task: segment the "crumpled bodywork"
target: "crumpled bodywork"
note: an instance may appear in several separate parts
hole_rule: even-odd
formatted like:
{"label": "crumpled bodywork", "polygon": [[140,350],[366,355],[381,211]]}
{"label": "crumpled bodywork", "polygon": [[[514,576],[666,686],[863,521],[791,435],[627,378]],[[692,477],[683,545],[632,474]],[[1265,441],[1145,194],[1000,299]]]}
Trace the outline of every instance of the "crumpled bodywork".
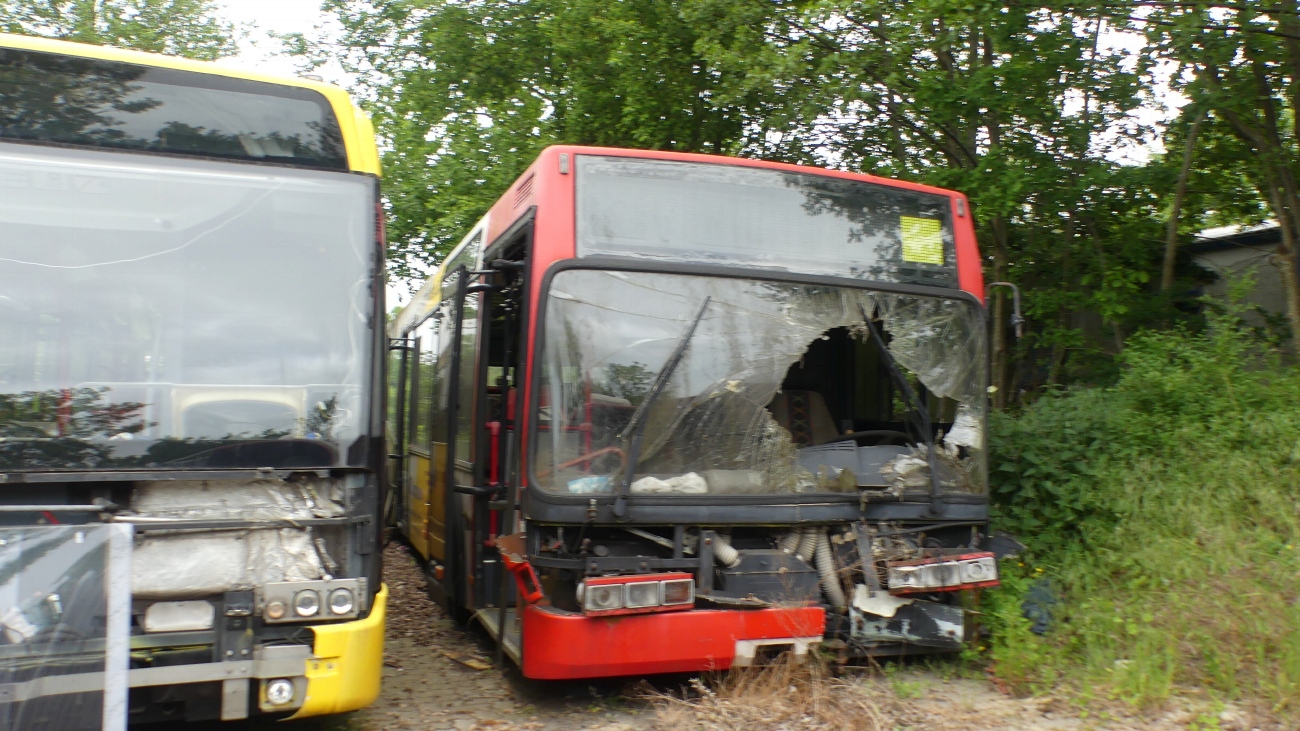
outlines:
{"label": "crumpled bodywork", "polygon": [[[319,531],[310,526],[293,527],[291,521],[320,518],[339,518],[346,514],[342,485],[333,480],[310,480],[286,481],[267,479],[240,483],[225,481],[190,481],[143,483],[134,491],[131,514],[119,518],[153,529],[137,540],[132,567],[132,593],[136,598],[157,600],[214,595],[228,591],[251,590],[265,583],[319,579],[331,574],[332,556]],[[268,527],[161,531],[168,521],[196,521],[268,521]]]}

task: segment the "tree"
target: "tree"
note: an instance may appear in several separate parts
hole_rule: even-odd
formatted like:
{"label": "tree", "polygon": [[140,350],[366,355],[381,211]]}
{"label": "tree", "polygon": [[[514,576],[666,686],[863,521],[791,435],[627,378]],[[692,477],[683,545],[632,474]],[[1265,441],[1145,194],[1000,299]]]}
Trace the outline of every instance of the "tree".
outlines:
{"label": "tree", "polygon": [[215,0],[0,0],[0,26],[5,32],[47,37],[99,45],[107,45],[211,61],[236,53],[236,28],[219,17]]}
{"label": "tree", "polygon": [[1300,216],[1300,0],[1278,0],[1260,4],[1254,0],[1223,0],[1219,2],[1175,2],[1163,0],[1136,0],[1127,7],[1134,17],[1140,17],[1155,52],[1178,62],[1187,73],[1175,78],[1198,107],[1210,109],[1213,119],[1238,138],[1247,147],[1247,175],[1281,227],[1282,243],[1278,252],[1288,300],[1288,310],[1293,336],[1300,337]]}
{"label": "tree", "polygon": [[[1037,300],[1032,342],[1019,345],[1022,358],[1032,345],[1060,350],[1079,342],[1069,312],[1098,312],[1114,331],[1114,350],[1122,347],[1125,320],[1138,310],[1129,300],[1141,294],[1150,275],[1150,242],[1134,237],[1131,223],[1145,221],[1150,200],[1138,191],[1116,189],[1120,179],[1131,185],[1142,180],[1106,158],[1127,114],[1141,103],[1140,69],[1129,69],[1124,56],[1101,48],[1100,39],[1113,26],[1103,8],[1085,3],[1066,11],[1038,6],[937,0],[925,3],[860,0],[755,3],[730,0],[694,0],[689,9],[702,31],[705,54],[729,82],[722,94],[762,95],[762,118],[751,120],[746,152],[866,171],[959,189],[971,196],[993,279],[1048,287]],[[1008,339],[1004,292],[993,293],[994,404],[1005,405],[1017,382],[1015,354]]]}
{"label": "tree", "polygon": [[[562,142],[723,153],[866,172],[957,189],[971,197],[989,279],[1016,282],[1026,294],[1027,336],[1012,342],[1003,290],[992,293],[995,404],[1008,406],[1018,392],[1038,385],[1114,379],[1127,336],[1138,329],[1198,318],[1194,297],[1198,274],[1177,243],[1199,227],[1257,220],[1261,174],[1240,155],[1247,147],[1225,127],[1213,105],[1200,126],[1190,116],[1164,128],[1137,122],[1133,112],[1155,98],[1153,67],[1174,56],[1164,45],[1129,51],[1112,44],[1117,34],[1141,40],[1149,16],[1188,6],[1181,0],[1098,0],[1030,5],[952,0],[901,3],[884,0],[329,0],[344,29],[341,47],[385,139],[385,182],[390,210],[390,271],[400,276],[438,261],[547,143]],[[1120,149],[1164,134],[1172,151],[1141,163],[1120,160]],[[338,46],[301,42],[298,51],[321,61],[338,56]]]}
{"label": "tree", "polygon": [[[362,78],[359,87],[384,141],[385,188],[389,206],[390,272],[401,277],[438,262],[546,144],[567,143],[718,152],[730,150],[742,131],[742,117],[736,108],[716,104],[710,96],[719,78],[694,49],[698,32],[682,18],[678,0],[486,0],[479,2],[396,0],[331,0],[325,5],[343,24],[343,63]],[[338,56],[336,48],[298,39],[295,51],[317,61]]]}

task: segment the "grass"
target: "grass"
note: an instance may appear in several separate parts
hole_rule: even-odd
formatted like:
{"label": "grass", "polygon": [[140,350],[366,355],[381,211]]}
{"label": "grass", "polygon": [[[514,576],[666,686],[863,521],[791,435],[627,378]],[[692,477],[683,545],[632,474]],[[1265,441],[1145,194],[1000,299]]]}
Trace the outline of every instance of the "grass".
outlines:
{"label": "grass", "polygon": [[887,731],[895,727],[892,717],[881,705],[871,688],[853,680],[834,677],[825,662],[811,654],[806,662],[794,662],[788,653],[770,665],[736,670],[710,677],[692,679],[689,689],[680,694],[656,693],[651,696],[660,728],[689,728],[707,731],[826,731],[844,729],[863,731]]}
{"label": "grass", "polygon": [[[1031,549],[1019,562],[1004,562],[1005,588],[985,595],[985,621],[994,633],[986,654],[998,676],[1018,690],[1032,693],[1069,685],[1077,694],[1119,699],[1136,706],[1160,705],[1180,686],[1202,687],[1215,698],[1253,702],[1292,717],[1300,711],[1300,473],[1300,371],[1281,362],[1268,343],[1260,342],[1231,311],[1211,317],[1209,329],[1200,333],[1179,330],[1135,336],[1124,356],[1125,369],[1115,386],[1063,392],[1045,398],[1016,415],[995,418],[992,448],[993,489],[1002,524],[1024,539]],[[1033,585],[1049,579],[1060,595],[1053,630],[1043,638],[1031,633],[1020,603]]]}

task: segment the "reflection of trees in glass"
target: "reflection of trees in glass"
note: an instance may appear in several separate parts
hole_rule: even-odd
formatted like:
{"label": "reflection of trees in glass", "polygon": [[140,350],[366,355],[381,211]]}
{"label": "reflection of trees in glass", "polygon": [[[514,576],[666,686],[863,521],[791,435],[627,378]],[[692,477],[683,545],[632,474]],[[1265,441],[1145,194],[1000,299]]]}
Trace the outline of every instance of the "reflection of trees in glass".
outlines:
{"label": "reflection of trees in glass", "polygon": [[77,388],[0,394],[0,438],[70,437],[75,438],[110,437],[137,434],[148,426],[140,414],[147,404],[136,402],[105,402],[104,397],[111,390],[107,387],[83,387]]}
{"label": "reflection of trees in glass", "polygon": [[[259,105],[244,109],[238,97],[203,97],[212,93],[200,88],[153,81],[148,68],[128,64],[0,49],[0,97],[6,101],[0,109],[0,137],[234,158],[284,160],[335,167],[346,166],[346,156],[336,118],[322,108],[322,120],[302,122],[285,116],[282,129],[256,134],[244,129],[214,129],[203,124],[220,126],[224,123],[196,108],[208,104],[229,105],[232,116],[261,114]],[[150,128],[129,135],[123,127],[134,116],[153,110],[162,120],[147,118]],[[302,100],[285,100],[285,104],[302,105]],[[173,114],[190,121],[168,119]]]}
{"label": "reflection of trees in glass", "polygon": [[107,465],[113,450],[108,444],[86,441],[92,439],[127,438],[144,430],[148,425],[140,415],[146,404],[135,402],[104,402],[108,387],[95,388],[77,388],[0,394],[0,467],[8,469],[90,468]]}
{"label": "reflection of trees in glass", "polygon": [[83,59],[58,58],[38,64],[30,61],[32,54],[4,50],[0,55],[0,94],[6,102],[0,106],[0,131],[5,137],[55,140],[72,144],[125,145],[137,146],[118,127],[120,113],[135,114],[158,106],[155,100],[128,100],[141,86],[131,83],[143,75],[145,69],[121,64],[106,65]]}
{"label": "reflection of trees in glass", "polygon": [[317,402],[303,421],[303,433],[308,438],[312,438],[332,440],[334,437],[333,433],[338,417],[337,396],[331,396],[328,400]]}
{"label": "reflection of trees in glass", "polygon": [[[849,241],[863,246],[874,245],[872,256],[864,257],[871,265],[858,271],[872,279],[884,281],[902,281],[951,286],[956,283],[955,262],[949,261],[942,267],[903,261],[899,217],[905,215],[942,219],[947,200],[936,196],[908,191],[801,174],[785,174],[785,185],[801,191],[805,198],[803,208],[809,216],[833,215],[851,223]],[[950,232],[944,231],[945,250],[950,250],[953,243]]]}
{"label": "reflection of trees in glass", "polygon": [[623,364],[611,363],[606,367],[604,383],[604,390],[609,395],[625,399],[635,406],[639,404],[648,391],[655,374],[646,368],[644,364],[637,362],[629,364]]}
{"label": "reflection of trees in glass", "polygon": [[125,454],[118,448],[136,443],[135,437],[152,424],[143,419],[144,402],[108,402],[109,387],[85,387],[0,394],[0,470],[50,470],[171,468],[294,467],[327,467],[337,462],[337,448],[331,443],[340,415],[336,396],[317,404],[303,421],[304,430],[317,436],[308,440],[292,439],[290,431],[270,429],[257,433],[228,434],[217,438],[167,438],[151,442],[143,453]]}

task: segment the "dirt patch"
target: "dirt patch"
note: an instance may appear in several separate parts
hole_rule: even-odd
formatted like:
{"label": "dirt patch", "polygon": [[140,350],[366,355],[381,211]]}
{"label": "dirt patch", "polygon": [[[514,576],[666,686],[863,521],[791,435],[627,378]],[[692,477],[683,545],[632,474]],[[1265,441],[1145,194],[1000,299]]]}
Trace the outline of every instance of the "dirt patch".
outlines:
{"label": "dirt patch", "polygon": [[389,586],[389,608],[382,696],[373,706],[336,720],[328,728],[340,731],[384,731],[402,729],[465,731],[529,729],[553,731],[594,728],[623,731],[649,728],[654,716],[647,703],[629,699],[635,696],[628,683],[544,683],[523,679],[514,667],[495,668],[493,648],[481,632],[456,626],[427,596],[424,575],[407,548],[394,542],[385,549],[384,581]]}

